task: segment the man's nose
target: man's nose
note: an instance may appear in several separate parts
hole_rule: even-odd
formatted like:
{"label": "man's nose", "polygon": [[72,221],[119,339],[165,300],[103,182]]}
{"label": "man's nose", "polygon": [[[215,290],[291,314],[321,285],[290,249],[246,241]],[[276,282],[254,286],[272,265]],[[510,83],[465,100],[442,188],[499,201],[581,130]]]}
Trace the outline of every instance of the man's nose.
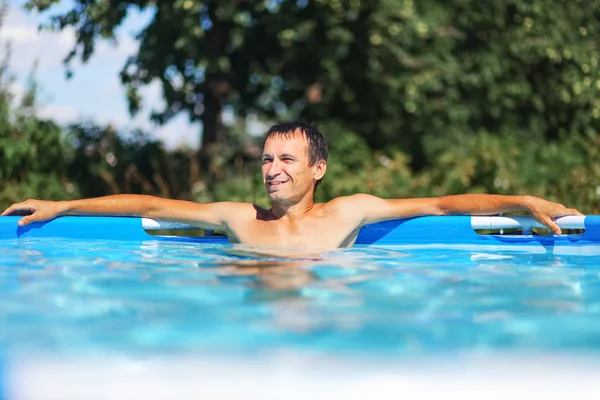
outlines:
{"label": "man's nose", "polygon": [[280,174],[281,170],[281,164],[278,159],[274,159],[271,163],[267,174],[269,177],[274,177]]}

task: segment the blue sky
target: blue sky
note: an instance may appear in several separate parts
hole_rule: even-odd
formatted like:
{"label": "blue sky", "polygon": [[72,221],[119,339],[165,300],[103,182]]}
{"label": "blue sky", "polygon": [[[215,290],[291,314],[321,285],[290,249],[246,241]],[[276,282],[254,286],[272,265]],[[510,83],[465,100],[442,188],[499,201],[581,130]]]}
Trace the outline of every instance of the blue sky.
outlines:
{"label": "blue sky", "polygon": [[142,91],[144,102],[144,109],[135,119],[131,119],[128,113],[124,91],[119,81],[118,73],[128,56],[136,53],[137,45],[132,38],[136,31],[144,25],[149,15],[135,15],[128,19],[118,34],[118,45],[101,42],[88,64],[74,63],[75,75],[68,81],[65,77],[65,70],[62,61],[72,47],[75,40],[74,33],[71,29],[60,32],[37,31],[39,22],[47,20],[47,13],[40,15],[29,13],[23,10],[24,0],[8,0],[9,11],[0,30],[0,43],[10,42],[12,47],[10,66],[17,78],[14,89],[17,93],[21,93],[36,62],[37,66],[35,77],[41,89],[40,102],[40,114],[62,123],[73,122],[79,120],[91,120],[101,124],[111,124],[123,131],[136,127],[142,128],[164,142],[169,149],[181,146],[197,147],[201,132],[200,124],[190,124],[183,113],[166,125],[161,127],[150,122],[148,116],[153,108],[158,109],[162,103],[160,89],[157,84],[151,85]]}

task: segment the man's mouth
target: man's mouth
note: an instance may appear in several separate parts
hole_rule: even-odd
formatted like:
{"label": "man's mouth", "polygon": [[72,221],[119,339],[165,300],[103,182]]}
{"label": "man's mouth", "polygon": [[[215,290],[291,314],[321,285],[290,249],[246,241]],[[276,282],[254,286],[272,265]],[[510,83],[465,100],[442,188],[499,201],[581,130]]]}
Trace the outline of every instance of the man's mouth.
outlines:
{"label": "man's mouth", "polygon": [[278,188],[282,185],[286,183],[288,181],[282,181],[276,180],[278,181],[269,181],[268,184],[269,188]]}

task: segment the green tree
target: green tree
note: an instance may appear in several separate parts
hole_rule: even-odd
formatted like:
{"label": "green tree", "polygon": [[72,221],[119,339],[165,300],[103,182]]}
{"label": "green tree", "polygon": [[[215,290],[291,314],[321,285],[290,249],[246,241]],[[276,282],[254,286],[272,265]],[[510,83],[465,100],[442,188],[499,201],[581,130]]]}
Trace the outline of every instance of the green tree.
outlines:
{"label": "green tree", "polygon": [[[432,146],[447,133],[476,135],[482,129],[493,134],[516,133],[536,140],[598,129],[600,119],[598,53],[600,34],[600,0],[531,0],[494,0],[482,2],[459,0],[282,0],[258,1],[178,0],[170,2],[143,0],[74,0],[72,9],[54,14],[48,20],[54,28],[75,27],[78,42],[67,60],[77,57],[88,62],[99,39],[115,39],[115,32],[133,9],[152,13],[152,20],[138,33],[139,51],[124,65],[121,76],[130,100],[130,109],[135,113],[140,103],[138,89],[156,79],[161,82],[167,106],[154,115],[163,122],[180,112],[187,112],[191,119],[202,121],[204,128],[203,148],[226,139],[226,132],[220,120],[223,105],[232,105],[240,117],[251,111],[274,119],[284,115],[312,120],[337,119],[362,136],[373,149],[400,146],[411,155],[412,166],[419,169],[427,165]],[[60,0],[30,0],[27,7],[41,11],[51,10]]]}
{"label": "green tree", "polygon": [[[22,98],[16,98],[13,91],[14,77],[9,70],[10,47],[7,43],[0,66],[0,207],[31,197],[43,196],[48,198],[61,199],[71,198],[78,195],[78,188],[66,178],[67,163],[64,158],[63,145],[64,136],[61,128],[51,120],[40,118],[36,115],[36,96],[37,90],[34,79],[30,79],[28,88]],[[0,4],[0,30],[7,10],[5,4]]]}
{"label": "green tree", "polygon": [[[156,118],[164,121],[181,111],[205,123],[204,150],[226,138],[231,146],[212,153],[213,159],[205,173],[215,179],[208,187],[200,178],[198,160],[189,152],[168,152],[142,134],[126,141],[113,129],[83,122],[64,128],[35,116],[35,84],[23,104],[15,107],[8,88],[6,66],[2,68],[0,114],[1,200],[7,202],[29,197],[60,198],[127,192],[146,193],[205,201],[233,199],[266,203],[256,160],[259,139],[248,137],[242,119],[225,130],[220,120],[222,107],[230,105],[239,117],[251,112],[268,119],[303,117],[317,122],[331,142],[331,162],[326,179],[316,194],[320,201],[361,190],[387,197],[429,196],[468,192],[532,193],[580,207],[585,212],[599,212],[598,127],[600,112],[597,44],[600,34],[599,1],[533,1],[493,0],[488,2],[383,0],[280,1],[258,2],[75,0],[73,9],[50,16],[50,26],[76,28],[78,41],[70,58],[90,59],[98,40],[112,39],[129,12],[136,8],[151,12],[154,18],[139,32],[140,51],[124,66],[122,76],[134,112],[139,106],[138,88],[158,78],[163,86],[168,109],[157,111]],[[51,11],[59,0],[30,1],[28,7]]]}

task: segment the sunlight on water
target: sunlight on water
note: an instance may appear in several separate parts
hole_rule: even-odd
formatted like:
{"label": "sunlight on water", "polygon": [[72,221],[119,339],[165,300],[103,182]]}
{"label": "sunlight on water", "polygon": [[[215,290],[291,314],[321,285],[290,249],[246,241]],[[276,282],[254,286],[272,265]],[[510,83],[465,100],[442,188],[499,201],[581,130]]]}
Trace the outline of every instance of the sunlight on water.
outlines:
{"label": "sunlight on water", "polygon": [[479,249],[448,249],[356,248],[327,252],[319,259],[259,259],[230,254],[231,246],[168,242],[67,241],[54,239],[23,239],[15,241],[0,241],[0,345],[13,351],[100,352],[104,351],[151,352],[201,351],[246,353],[287,349],[323,354],[423,355],[444,352],[507,350],[600,350],[600,256],[535,254],[521,251],[483,251]]}

